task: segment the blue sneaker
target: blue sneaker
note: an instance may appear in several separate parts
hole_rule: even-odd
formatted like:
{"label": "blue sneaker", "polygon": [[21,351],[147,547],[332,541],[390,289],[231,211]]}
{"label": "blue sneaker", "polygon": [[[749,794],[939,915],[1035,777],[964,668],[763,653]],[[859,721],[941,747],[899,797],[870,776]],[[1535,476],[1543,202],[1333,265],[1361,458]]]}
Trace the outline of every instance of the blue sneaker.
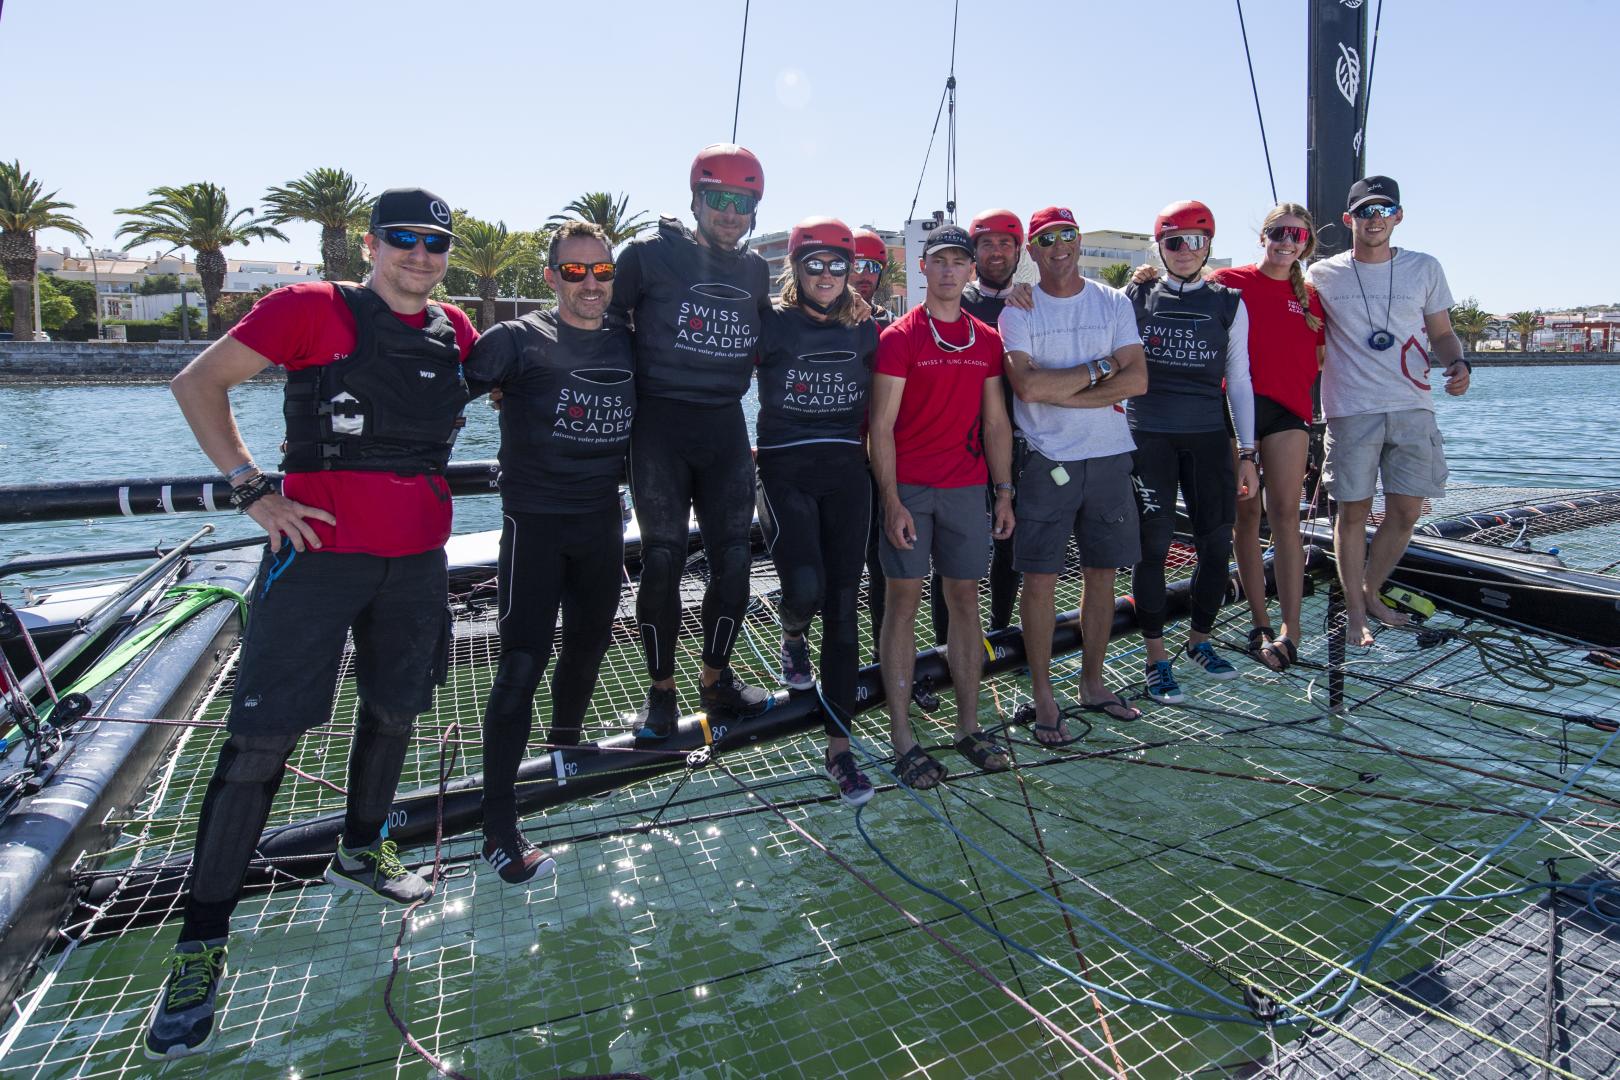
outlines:
{"label": "blue sneaker", "polygon": [[181,942],[167,961],[170,968],[169,976],[148,1016],[143,1048],[147,1057],[156,1061],[179,1057],[206,1049],[216,1033],[215,1016],[219,984],[226,971],[226,938]]}
{"label": "blue sneaker", "polygon": [[1208,676],[1219,681],[1227,681],[1237,678],[1238,673],[1232,665],[1217,653],[1212,644],[1207,640],[1194,645],[1189,645],[1185,652],[1186,657],[1199,665]]}
{"label": "blue sneaker", "polygon": [[1173,673],[1172,662],[1168,660],[1162,660],[1148,665],[1146,673],[1146,692],[1149,698],[1161,704],[1180,704],[1186,700]]}

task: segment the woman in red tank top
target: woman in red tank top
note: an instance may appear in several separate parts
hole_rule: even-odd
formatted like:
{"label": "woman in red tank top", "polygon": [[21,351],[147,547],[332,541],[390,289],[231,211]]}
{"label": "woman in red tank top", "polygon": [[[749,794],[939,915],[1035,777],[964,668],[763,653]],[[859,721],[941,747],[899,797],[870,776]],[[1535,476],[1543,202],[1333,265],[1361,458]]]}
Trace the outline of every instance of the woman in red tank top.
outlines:
{"label": "woman in red tank top", "polygon": [[1305,206],[1282,202],[1267,215],[1260,228],[1261,259],[1252,266],[1217,270],[1213,280],[1242,289],[1250,320],[1249,358],[1255,401],[1255,429],[1264,486],[1264,513],[1271,527],[1275,571],[1282,618],[1280,634],[1273,631],[1266,602],[1264,567],[1259,533],[1262,499],[1239,500],[1233,547],[1244,592],[1250,599],[1252,625],[1249,637],[1250,654],[1273,670],[1286,668],[1297,659],[1304,572],[1299,507],[1306,467],[1313,407],[1312,387],[1320,369],[1323,341],[1323,311],[1319,300],[1304,280],[1303,265],[1315,249],[1314,225]]}

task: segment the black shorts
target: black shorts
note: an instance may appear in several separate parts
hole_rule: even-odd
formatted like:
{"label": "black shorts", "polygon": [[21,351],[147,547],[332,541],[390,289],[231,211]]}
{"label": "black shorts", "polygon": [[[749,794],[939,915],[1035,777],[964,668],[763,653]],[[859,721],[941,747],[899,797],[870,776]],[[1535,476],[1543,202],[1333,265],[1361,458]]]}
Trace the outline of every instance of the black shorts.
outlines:
{"label": "black shorts", "polygon": [[307,550],[297,554],[287,543],[277,555],[265,552],[249,611],[228,721],[230,732],[249,735],[295,735],[329,721],[347,636],[352,628],[357,695],[371,705],[393,712],[421,713],[432,707],[433,691],[447,676],[450,639],[446,559],[443,548],[409,556],[391,557]]}
{"label": "black shorts", "polygon": [[1256,443],[1270,435],[1290,430],[1309,431],[1310,426],[1308,422],[1273,399],[1257,393],[1254,397],[1255,410],[1254,423]]}

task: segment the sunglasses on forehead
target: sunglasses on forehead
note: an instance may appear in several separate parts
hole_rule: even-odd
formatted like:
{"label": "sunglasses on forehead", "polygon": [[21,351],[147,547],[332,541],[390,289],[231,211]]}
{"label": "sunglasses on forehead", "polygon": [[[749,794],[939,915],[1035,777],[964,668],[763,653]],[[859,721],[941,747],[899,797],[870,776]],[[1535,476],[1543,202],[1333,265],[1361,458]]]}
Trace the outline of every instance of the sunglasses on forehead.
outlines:
{"label": "sunglasses on forehead", "polygon": [[1368,203],[1351,212],[1353,217],[1363,220],[1369,220],[1375,217],[1390,218],[1400,212],[1400,204],[1390,204]]}
{"label": "sunglasses on forehead", "polygon": [[729,207],[739,214],[751,214],[757,206],[758,199],[751,195],[731,191],[707,190],[703,194],[703,200],[713,211],[724,212]]}
{"label": "sunglasses on forehead", "polygon": [[1290,242],[1297,245],[1303,245],[1308,238],[1308,230],[1303,227],[1275,226],[1265,230],[1265,238],[1274,243],[1281,243]]}
{"label": "sunglasses on forehead", "polygon": [[1183,250],[1194,251],[1200,251],[1209,245],[1210,238],[1202,234],[1187,234],[1189,235],[1170,236],[1161,241],[1166,250],[1173,252],[1179,252]]}
{"label": "sunglasses on forehead", "polygon": [[615,264],[609,261],[592,263],[574,262],[564,262],[556,264],[554,268],[563,280],[570,283],[578,283],[584,280],[588,273],[600,282],[609,282],[613,280],[615,272]]}
{"label": "sunglasses on forehead", "polygon": [[1046,231],[1034,237],[1034,243],[1044,248],[1049,248],[1060,240],[1064,242],[1072,242],[1078,237],[1078,230],[1072,226]]}
{"label": "sunglasses on forehead", "polygon": [[378,234],[389,247],[407,251],[414,249],[419,241],[429,253],[438,254],[447,252],[451,248],[452,238],[447,235],[431,232],[422,232],[406,228],[385,228]]}

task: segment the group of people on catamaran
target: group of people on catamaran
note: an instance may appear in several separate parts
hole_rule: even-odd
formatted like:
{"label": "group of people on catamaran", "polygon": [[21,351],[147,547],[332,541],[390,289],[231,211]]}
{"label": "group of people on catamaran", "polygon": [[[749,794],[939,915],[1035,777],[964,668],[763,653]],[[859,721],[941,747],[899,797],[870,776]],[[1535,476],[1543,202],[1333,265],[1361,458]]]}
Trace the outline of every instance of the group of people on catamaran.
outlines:
{"label": "group of people on catamaran", "polygon": [[[1378,599],[1426,498],[1441,495],[1447,472],[1427,372],[1441,366],[1452,395],[1469,386],[1444,274],[1434,258],[1390,245],[1403,214],[1395,181],[1374,175],[1353,185],[1344,213],[1354,249],[1304,268],[1316,241],[1308,212],[1284,202],[1264,218],[1256,264],[1206,275],[1216,220],[1202,202],[1174,202],[1153,223],[1163,272],[1117,290],[1080,274],[1081,230],[1070,208],[1046,206],[1024,221],[1002,208],[930,232],[919,265],[927,297],[898,319],[875,302],[889,251],[877,233],[822,216],[795,225],[774,300],[766,261],[746,245],[765,186],[761,162],[737,144],[703,148],[690,167],[692,226],[670,217],[617,255],[597,224],[570,221],[552,234],[543,273],[557,304],[477,333],[462,310],[432,300],[455,241],[449,202],[422,188],[391,188],[376,200],[364,244],[372,269],[364,284],[312,282],[274,290],[173,379],[172,389],[202,449],[232,485],[231,503],[268,533],[220,753],[202,805],[179,939],[147,1024],[145,1050],[156,1058],[192,1053],[212,1038],[231,915],[287,765],[302,733],[328,721],[349,635],[357,695],[342,831],[325,879],[406,906],[431,897],[433,885],[402,862],[384,827],[414,728],[450,665],[446,556],[453,504],[444,474],[465,406],[478,394],[499,391],[501,530],[497,581],[501,655],[483,719],[483,857],[505,883],[525,883],[555,865],[520,829],[514,779],[530,740],[536,691],[551,666],[549,745],[577,745],[617,613],[624,573],[620,484],[627,468],[642,548],[635,610],[649,681],[633,730],[649,746],[674,734],[682,709],[675,678],[690,517],[695,513],[709,572],[701,607],[699,707],[710,716],[756,716],[777,698],[737,677],[729,660],[749,606],[750,532],[756,511],[780,581],[781,682],[818,691],[825,716],[826,773],[846,804],[863,805],[874,793],[850,746],[859,664],[858,594],[866,570],[899,784],[931,789],[948,773],[911,730],[910,706],[937,707],[937,694],[914,685],[916,619],[927,580],[956,698],[953,750],[979,771],[1008,770],[1011,756],[980,724],[980,579],[991,576],[991,625],[1006,627],[1018,602],[1034,700],[1022,716],[1043,746],[1070,742],[1050,675],[1056,583],[1072,536],[1083,566],[1081,707],[1124,722],[1141,714],[1102,680],[1118,567],[1130,566],[1152,701],[1182,702],[1175,662],[1218,681],[1238,674],[1211,641],[1234,551],[1253,623],[1248,654],[1273,671],[1297,661],[1303,572],[1299,506],[1318,367],[1327,426],[1324,480],[1337,505],[1335,540],[1352,644],[1370,643],[1370,620],[1402,621]],[[280,486],[254,464],[232,416],[229,391],[273,363],[287,370]],[[1178,490],[1188,509],[1197,561],[1185,644],[1167,647],[1165,574]],[[1268,614],[1259,531],[1264,483],[1282,620],[1275,630]],[[1369,549],[1364,532],[1380,475],[1385,513]],[[757,379],[759,410],[752,448],[741,399]],[[1025,252],[1040,272],[1034,288],[1011,280]],[[807,631],[819,615],[820,657],[812,661]]]}

